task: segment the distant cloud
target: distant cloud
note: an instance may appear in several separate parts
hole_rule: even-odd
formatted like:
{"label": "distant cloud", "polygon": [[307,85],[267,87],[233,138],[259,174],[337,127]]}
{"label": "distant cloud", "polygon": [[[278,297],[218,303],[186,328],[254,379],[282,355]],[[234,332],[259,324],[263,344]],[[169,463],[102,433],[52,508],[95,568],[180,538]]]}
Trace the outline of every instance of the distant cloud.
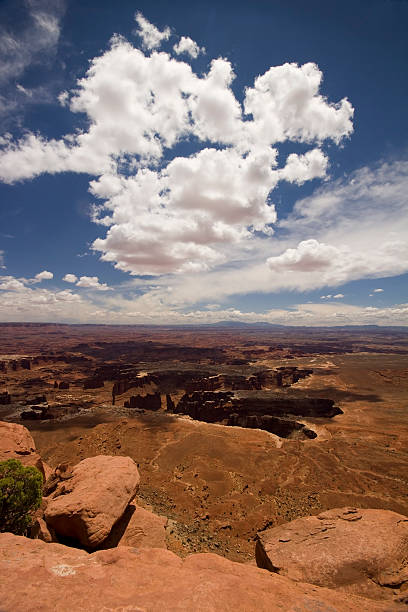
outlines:
{"label": "distant cloud", "polygon": [[50,272],[45,270],[35,275],[35,277],[34,277],[37,282],[40,282],[44,280],[48,280],[52,279],[54,275]]}
{"label": "distant cloud", "polygon": [[373,290],[373,293],[381,293],[385,291],[381,288],[377,288]]}
{"label": "distant cloud", "polygon": [[60,105],[64,107],[68,105],[69,95],[70,94],[66,91],[61,91],[57,98],[60,104]]}
{"label": "distant cloud", "polygon": [[178,42],[173,47],[174,52],[178,55],[185,53],[189,55],[193,58],[197,58],[200,53],[205,53],[205,47],[200,48],[198,44],[193,40],[190,37],[182,36]]}
{"label": "distant cloud", "polygon": [[158,48],[164,40],[168,40],[170,36],[171,32],[169,27],[167,27],[162,31],[161,31],[146,19],[141,12],[136,12],[135,19],[139,27],[135,32],[141,37],[144,48],[151,50]]}
{"label": "distant cloud", "polygon": [[11,276],[0,276],[0,291],[11,291],[9,292],[17,291],[25,290],[25,286],[23,282]]}
{"label": "distant cloud", "polygon": [[271,270],[277,271],[282,270],[292,271],[313,272],[317,270],[322,270],[330,267],[338,260],[340,253],[338,249],[332,246],[311,239],[302,242],[295,248],[289,248],[280,256],[267,258],[267,262]]}
{"label": "distant cloud", "polygon": [[75,274],[67,273],[63,278],[64,281],[74,284],[78,287],[97,290],[100,291],[106,291],[110,289],[106,283],[100,283],[98,276],[81,276],[79,279]]}
{"label": "distant cloud", "polygon": [[76,286],[84,288],[95,289],[101,291],[106,291],[110,289],[107,284],[103,283],[101,284],[97,276],[81,276],[77,283],[76,281]]}
{"label": "distant cloud", "polygon": [[339,293],[339,294],[334,295],[333,298],[336,299],[341,299],[345,297],[344,294]]}
{"label": "distant cloud", "polygon": [[71,283],[75,283],[78,281],[78,277],[76,275],[68,273],[69,274],[65,274],[65,275],[63,278],[64,281]]}
{"label": "distant cloud", "polygon": [[28,97],[32,97],[33,93],[31,90],[28,90],[21,85],[22,84],[17,84],[16,87],[19,91]]}

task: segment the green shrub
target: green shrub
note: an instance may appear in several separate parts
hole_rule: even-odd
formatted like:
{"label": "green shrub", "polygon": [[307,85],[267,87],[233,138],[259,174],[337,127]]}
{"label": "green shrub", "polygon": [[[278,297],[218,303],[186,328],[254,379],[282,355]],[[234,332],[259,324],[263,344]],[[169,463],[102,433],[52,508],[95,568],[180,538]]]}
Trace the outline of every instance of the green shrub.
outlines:
{"label": "green shrub", "polygon": [[24,535],[32,521],[32,513],[41,505],[42,493],[43,477],[40,471],[34,467],[25,467],[20,461],[13,459],[0,462],[0,532],[11,532],[17,535]]}

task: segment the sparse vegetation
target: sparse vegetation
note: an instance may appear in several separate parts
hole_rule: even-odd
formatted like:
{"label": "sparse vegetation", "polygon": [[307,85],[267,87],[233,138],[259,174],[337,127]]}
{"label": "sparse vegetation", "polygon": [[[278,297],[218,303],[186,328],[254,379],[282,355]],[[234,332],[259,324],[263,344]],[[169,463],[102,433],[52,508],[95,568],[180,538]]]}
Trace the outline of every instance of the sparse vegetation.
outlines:
{"label": "sparse vegetation", "polygon": [[42,493],[43,477],[40,471],[35,467],[30,466],[26,467],[19,461],[15,459],[0,462],[0,532],[9,532],[19,535],[25,535],[32,521],[32,514],[41,505]]}

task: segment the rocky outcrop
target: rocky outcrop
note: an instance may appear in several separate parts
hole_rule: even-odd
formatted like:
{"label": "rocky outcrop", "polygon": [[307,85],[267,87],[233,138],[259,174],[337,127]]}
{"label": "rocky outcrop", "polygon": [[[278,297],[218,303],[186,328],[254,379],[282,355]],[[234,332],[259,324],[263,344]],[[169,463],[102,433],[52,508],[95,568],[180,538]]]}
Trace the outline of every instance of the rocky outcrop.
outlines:
{"label": "rocky outcrop", "polygon": [[258,397],[251,395],[245,398],[242,393],[237,396],[231,391],[225,392],[196,392],[184,395],[176,406],[175,411],[182,414],[189,414],[192,418],[209,422],[215,422],[227,419],[232,412],[244,415],[260,415],[283,416],[291,415],[298,416],[331,418],[342,413],[333,400],[324,398],[298,398],[284,397],[274,394],[265,392]]}
{"label": "rocky outcrop", "polygon": [[124,408],[134,408],[147,410],[158,411],[161,407],[161,397],[160,393],[156,393],[152,394],[131,396],[128,400],[124,402]]}
{"label": "rocky outcrop", "polygon": [[376,599],[387,599],[395,596],[395,590],[408,585],[408,518],[387,510],[343,508],[328,511],[315,516],[304,517],[259,533],[256,548],[256,558],[258,566],[294,580],[310,583],[322,587],[328,587]]}
{"label": "rocky outcrop", "polygon": [[[74,610],[91,612],[110,611],[132,611],[161,612],[165,610],[223,612],[248,612],[254,610],[261,612],[281,612],[285,610],[307,610],[357,612],[368,609],[372,612],[384,611],[384,606],[372,600],[367,607],[367,600],[319,587],[298,583],[277,575],[272,575],[256,567],[235,563],[213,554],[193,554],[183,560],[168,550],[121,547],[88,554],[84,551],[8,534],[0,534],[0,598],[2,612],[25,612],[41,607],[42,612],[70,612]],[[391,601],[386,608],[390,611],[399,609]]]}
{"label": "rocky outcrop", "polygon": [[132,501],[127,507],[121,518],[116,522],[108,536],[101,546],[102,549],[112,548],[119,546],[131,546],[139,548],[166,548],[166,532],[167,518],[158,515],[143,508],[138,506]]}
{"label": "rocky outcrop", "polygon": [[159,384],[157,379],[154,375],[149,374],[140,376],[135,376],[128,378],[122,378],[114,383],[112,390],[112,395],[120,395],[132,388],[143,388],[147,386],[155,385]]}
{"label": "rocky outcrop", "polygon": [[261,429],[269,432],[284,438],[309,439],[313,439],[318,436],[315,432],[303,424],[291,419],[287,419],[280,417],[276,417],[268,415],[243,415],[232,413],[229,417],[225,425],[232,426],[236,426],[253,429]]}
{"label": "rocky outcrop", "polygon": [[77,414],[79,411],[79,407],[75,405],[59,405],[55,405],[39,406],[31,406],[30,410],[22,412],[20,416],[24,420],[47,420],[59,418],[70,415]]}
{"label": "rocky outcrop", "polygon": [[242,393],[237,397],[232,391],[218,392],[205,391],[186,394],[181,398],[176,406],[173,401],[167,403],[167,410],[181,414],[186,414],[197,420],[213,423],[263,429],[282,437],[293,437],[316,438],[315,432],[295,420],[294,416],[324,417],[330,418],[343,412],[335,406],[333,400],[322,398],[294,398],[284,397],[268,392],[262,392],[263,396],[249,395],[244,398]]}
{"label": "rocky outcrop", "polygon": [[0,405],[9,405],[11,402],[11,398],[10,394],[6,391],[0,393]]}
{"label": "rocky outcrop", "polygon": [[24,466],[36,466],[44,476],[44,468],[42,460],[36,450],[34,441],[30,433],[24,426],[17,424],[4,422],[0,421],[0,461],[11,459],[18,459]]}
{"label": "rocky outcrop", "polygon": [[249,376],[234,374],[220,374],[212,376],[207,376],[195,377],[187,381],[184,386],[187,393],[198,391],[239,390],[259,390],[280,387],[288,387],[313,373],[312,369],[299,369],[296,367],[290,367],[284,366],[276,369],[262,370]]}
{"label": "rocky outcrop", "polygon": [[83,388],[84,390],[91,389],[95,389],[104,387],[104,382],[103,378],[88,378],[90,379],[86,379],[83,383]]}
{"label": "rocky outcrop", "polygon": [[45,394],[41,395],[39,395],[31,399],[27,399],[24,403],[27,405],[34,405],[44,403],[47,401]]}
{"label": "rocky outcrop", "polygon": [[26,420],[41,420],[42,418],[42,414],[43,408],[38,406],[33,406],[29,409],[31,410],[22,411],[20,415],[21,419]]}
{"label": "rocky outcrop", "polygon": [[50,496],[45,513],[45,519],[48,525],[54,529],[58,536],[72,538],[88,549],[96,548],[106,539],[115,523],[123,514],[127,506],[137,492],[140,479],[137,467],[133,460],[128,457],[97,456],[83,460],[73,468],[71,476],[59,482],[55,490]]}

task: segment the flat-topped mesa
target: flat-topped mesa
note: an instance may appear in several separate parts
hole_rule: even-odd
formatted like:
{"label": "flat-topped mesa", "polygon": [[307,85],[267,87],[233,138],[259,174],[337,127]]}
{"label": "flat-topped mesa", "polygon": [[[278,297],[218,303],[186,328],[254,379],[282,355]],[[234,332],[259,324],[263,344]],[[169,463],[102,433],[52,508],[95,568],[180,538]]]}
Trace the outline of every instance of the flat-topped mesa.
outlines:
{"label": "flat-topped mesa", "polygon": [[24,420],[50,420],[76,414],[80,411],[79,406],[72,404],[65,405],[57,404],[51,405],[32,405],[29,410],[21,412],[20,417]]}
{"label": "flat-topped mesa", "polygon": [[262,429],[283,438],[306,438],[313,439],[317,437],[316,433],[305,425],[292,419],[277,417],[269,415],[242,415],[234,413],[229,416],[227,426],[237,426],[252,429]]}
{"label": "flat-topped mesa", "polygon": [[299,416],[331,418],[343,412],[335,405],[333,400],[324,398],[290,398],[271,395],[262,398],[252,397],[237,397],[232,391],[221,392],[197,391],[190,394],[185,394],[175,407],[174,411],[183,414],[187,414],[198,420],[203,420],[209,422],[219,422],[228,418],[231,413],[247,415],[260,415],[283,416],[292,415]]}
{"label": "flat-topped mesa", "polygon": [[161,406],[161,397],[160,393],[154,393],[152,394],[148,394],[144,396],[140,395],[132,396],[128,400],[124,402],[124,408],[134,408],[146,410],[150,410],[155,411],[160,410]]}
{"label": "flat-topped mesa", "polygon": [[28,358],[24,357],[25,358],[13,359],[8,359],[0,361],[0,372],[7,373],[8,370],[16,371],[21,369],[25,369],[30,370],[31,368],[31,364],[32,358]]}
{"label": "flat-topped mesa", "polygon": [[281,367],[274,370],[262,370],[248,376],[235,373],[228,373],[212,374],[208,372],[197,372],[197,370],[166,370],[143,374],[138,374],[131,368],[121,370],[114,366],[105,366],[95,371],[93,378],[100,380],[114,380],[111,395],[115,398],[133,388],[142,389],[146,392],[159,391],[166,394],[182,390],[189,394],[198,391],[245,390],[252,391],[289,386],[308,376],[314,372],[310,369],[299,369],[295,367]]}
{"label": "flat-topped mesa", "polygon": [[83,386],[84,390],[89,389],[93,389],[100,388],[104,387],[104,382],[103,378],[88,378],[83,382]]}
{"label": "flat-topped mesa", "polygon": [[198,391],[239,390],[259,390],[278,387],[287,387],[312,374],[314,370],[308,369],[299,369],[296,367],[290,367],[284,366],[276,369],[262,370],[249,376],[224,373],[212,376],[194,378],[186,383],[184,388],[187,393]]}
{"label": "flat-topped mesa", "polygon": [[294,416],[331,418],[343,412],[335,406],[333,400],[322,398],[288,398],[270,394],[266,397],[238,397],[231,391],[219,392],[197,391],[190,394],[185,394],[176,405],[171,395],[167,399],[167,411],[188,415],[196,420],[212,423],[218,423],[230,426],[237,426],[262,429],[283,437],[298,437],[315,438],[316,434],[303,424],[296,421]]}
{"label": "flat-topped mesa", "polygon": [[129,390],[133,388],[141,388],[152,385],[157,385],[158,381],[156,376],[152,374],[146,374],[148,375],[136,376],[129,378],[123,378],[115,382],[112,389],[112,395],[115,396],[125,393]]}

